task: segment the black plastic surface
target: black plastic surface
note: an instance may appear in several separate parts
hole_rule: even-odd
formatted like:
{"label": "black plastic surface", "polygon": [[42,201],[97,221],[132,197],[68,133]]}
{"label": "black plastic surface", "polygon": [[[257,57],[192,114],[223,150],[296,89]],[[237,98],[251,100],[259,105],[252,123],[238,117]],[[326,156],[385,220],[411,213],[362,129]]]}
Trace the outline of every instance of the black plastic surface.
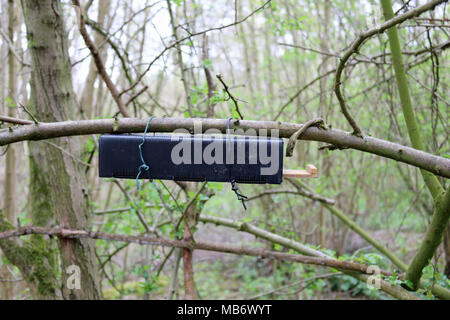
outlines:
{"label": "black plastic surface", "polygon": [[[149,173],[143,172],[139,178],[146,179],[153,179],[187,181],[202,181],[229,182],[234,179],[237,183],[278,184],[282,183],[283,149],[283,140],[263,137],[225,136],[212,137],[202,136],[195,136],[147,135],[142,149],[145,162],[150,168]],[[119,135],[104,135],[99,138],[99,176],[132,179],[136,179],[141,163],[138,146],[142,141],[142,135],[123,134]],[[172,149],[180,143],[181,139],[191,146],[190,163],[175,164],[172,160]],[[223,147],[222,163],[206,164],[203,156],[205,150],[213,141]],[[262,174],[262,169],[272,166],[276,170],[271,170],[270,175]],[[201,148],[201,163],[194,164],[194,160],[199,161],[199,149]],[[194,159],[194,152],[197,151],[197,159]],[[229,154],[227,164],[227,151],[232,150]],[[259,156],[262,149],[263,157]],[[183,152],[177,154],[183,156]],[[220,152],[216,155],[220,158]]]}

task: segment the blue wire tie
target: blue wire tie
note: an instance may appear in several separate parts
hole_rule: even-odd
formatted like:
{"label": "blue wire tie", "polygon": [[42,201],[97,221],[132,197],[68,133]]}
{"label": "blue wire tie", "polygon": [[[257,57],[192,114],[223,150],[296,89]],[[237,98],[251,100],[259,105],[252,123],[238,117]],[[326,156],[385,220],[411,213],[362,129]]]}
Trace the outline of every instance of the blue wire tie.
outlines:
{"label": "blue wire tie", "polygon": [[145,142],[145,138],[151,121],[153,118],[153,116],[149,118],[145,129],[142,141],[139,145],[138,147],[139,149],[139,153],[142,163],[139,167],[139,169],[138,173],[136,177],[137,190],[139,191],[140,187],[139,186],[139,178],[142,172],[142,171],[146,171],[148,174],[150,181],[150,168],[146,163],[143,157],[142,148]]}

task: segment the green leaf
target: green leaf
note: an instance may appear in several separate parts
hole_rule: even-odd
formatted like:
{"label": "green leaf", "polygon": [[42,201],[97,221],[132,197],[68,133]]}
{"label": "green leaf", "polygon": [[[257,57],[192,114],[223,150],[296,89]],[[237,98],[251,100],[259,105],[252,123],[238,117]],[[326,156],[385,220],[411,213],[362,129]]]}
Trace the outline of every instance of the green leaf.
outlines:
{"label": "green leaf", "polygon": [[221,191],[223,189],[223,185],[222,183],[214,182],[209,182],[208,184],[209,188],[219,191]]}
{"label": "green leaf", "polygon": [[411,289],[413,289],[413,284],[410,280],[406,280],[402,282]]}
{"label": "green leaf", "polygon": [[7,97],[6,100],[7,104],[5,105],[9,108],[15,108],[16,106],[16,105],[11,97]]}
{"label": "green leaf", "polygon": [[209,59],[207,59],[203,61],[203,66],[208,69],[212,68],[212,61]]}

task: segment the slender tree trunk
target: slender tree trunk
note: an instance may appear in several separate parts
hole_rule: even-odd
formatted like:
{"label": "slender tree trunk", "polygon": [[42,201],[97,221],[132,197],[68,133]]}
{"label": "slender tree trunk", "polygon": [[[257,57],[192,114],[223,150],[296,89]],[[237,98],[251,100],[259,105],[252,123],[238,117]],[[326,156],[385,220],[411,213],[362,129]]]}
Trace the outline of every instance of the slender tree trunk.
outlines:
{"label": "slender tree trunk", "polygon": [[[4,196],[5,200],[4,209],[6,216],[14,224],[15,218],[15,195],[15,183],[16,179],[15,174],[15,146],[10,146],[6,154],[5,184],[5,192]],[[14,101],[17,99],[16,94],[16,74],[15,57],[10,47],[8,54],[8,97]],[[11,42],[14,43],[14,32],[16,21],[16,16],[14,2],[13,0],[8,0],[8,36]],[[12,105],[8,107],[8,116],[15,117],[15,106]]]}
{"label": "slender tree trunk", "polygon": [[[440,208],[444,190],[436,176],[429,172],[424,170],[420,170],[424,181],[434,200],[434,210],[431,223],[427,228],[426,238],[421,245],[419,250],[410,265],[407,272],[407,279],[412,281],[414,289],[418,288],[419,281],[422,274],[422,270],[428,263],[442,239],[449,221],[449,213],[448,208]],[[391,53],[401,104],[411,143],[414,148],[421,150],[425,150],[421,137],[413,108],[407,81],[401,50],[398,32],[395,26],[387,30],[392,55]],[[381,0],[382,7],[384,16],[386,20],[392,19],[394,15],[391,2],[390,0]],[[434,224],[439,222],[444,227],[438,227]]]}
{"label": "slender tree trunk", "polygon": [[167,296],[167,300],[172,300],[176,291],[177,291],[178,283],[178,272],[180,261],[182,257],[183,250],[180,248],[176,248],[175,251],[174,268],[171,275],[171,279]]}
{"label": "slender tree trunk", "polygon": [[443,240],[445,256],[445,269],[444,273],[450,280],[450,221],[447,225],[446,231],[444,235],[444,240]]}
{"label": "slender tree trunk", "polygon": [[[94,98],[94,84],[96,80],[98,73],[97,68],[95,64],[94,59],[92,59],[89,66],[89,71],[88,76],[86,80],[81,99],[81,105],[87,116],[90,119],[95,117]],[[97,22],[99,26],[104,27],[105,25],[105,19],[109,12],[111,0],[103,0],[98,2],[98,13]],[[94,42],[99,49],[99,53],[103,60],[106,61],[106,46],[99,47],[104,38],[99,32],[96,32],[94,36]]]}
{"label": "slender tree trunk", "polygon": [[[16,146],[10,146],[7,151],[6,155],[5,168],[4,201],[4,209],[6,217],[11,223],[15,223],[16,217],[16,203],[15,199],[16,176]],[[8,86],[7,95],[14,101],[17,99],[16,94],[16,73],[15,58],[11,48],[8,51]],[[8,0],[8,36],[11,43],[14,44],[14,37],[16,21],[16,10],[13,0]],[[2,286],[2,299],[7,300],[13,299],[13,283],[9,282],[5,282]],[[7,115],[14,118],[16,113],[14,105],[9,105]],[[11,279],[11,275],[5,266],[1,273],[6,279]]]}
{"label": "slender tree trunk", "polygon": [[[320,38],[320,47],[323,52],[328,52],[329,36],[330,3],[330,0],[325,0],[324,5],[324,11],[323,20],[320,25],[320,31],[321,29]],[[327,89],[326,91],[327,77],[320,78],[320,92],[319,115],[322,115],[326,113],[324,110],[327,106]],[[326,247],[325,240],[325,224],[324,211],[322,205],[319,211],[319,215],[318,219],[319,227],[318,231],[319,233],[319,244]],[[324,175],[328,177],[330,172],[331,167],[330,154],[324,152],[322,160],[322,168],[325,168]],[[323,60],[319,69],[321,73],[325,73],[328,69],[328,64],[329,56],[323,56]],[[321,10],[319,4],[317,4],[317,11]]]}
{"label": "slender tree trunk", "polygon": [[252,67],[251,60],[249,52],[249,46],[246,35],[244,27],[244,24],[239,24],[238,27],[240,39],[242,40],[243,49],[243,53],[245,61],[245,79],[246,87],[247,85],[249,90],[250,100],[253,102],[255,99],[255,93],[254,84],[252,78]]}
{"label": "slender tree trunk", "polygon": [[435,207],[430,224],[427,229],[427,231],[418,251],[410,265],[406,273],[406,279],[411,281],[414,290],[416,290],[419,286],[423,270],[429,263],[436,251],[442,240],[443,235],[447,227],[450,216],[450,187],[443,195],[439,196],[435,202]]}
{"label": "slender tree trunk", "polygon": [[[177,44],[176,49],[177,58],[180,70],[181,78],[186,97],[186,102],[188,107],[188,111],[191,117],[194,115],[193,110],[192,102],[191,101],[189,89],[187,81],[187,75],[184,64],[183,59],[183,55],[181,49]],[[175,12],[173,12],[170,0],[167,0],[167,4],[169,12],[170,19],[174,40],[177,41],[179,40],[177,29],[176,19]]]}
{"label": "slender tree trunk", "polygon": [[[6,83],[6,66],[0,63],[0,83]],[[7,11],[4,9],[6,5],[7,1],[1,0],[0,4],[1,8],[2,15],[0,17],[1,21],[6,21],[6,17]],[[0,278],[4,279],[8,276],[7,271],[4,265],[0,263]],[[7,46],[3,41],[0,47],[0,55],[4,58],[7,54]],[[6,86],[0,86],[0,101],[5,101],[6,93]],[[5,104],[0,104],[0,111],[3,115],[7,113]],[[3,298],[4,285],[0,282],[0,298]],[[5,185],[4,177],[0,175],[0,184]],[[3,207],[4,203],[3,204],[4,199],[0,199],[0,207]],[[2,261],[3,254],[0,250],[0,261]]]}
{"label": "slender tree trunk", "polygon": [[[195,289],[194,275],[193,262],[193,250],[189,248],[184,248],[183,251],[184,280],[185,294],[185,300],[193,300],[196,298]],[[185,211],[184,224],[184,240],[190,242],[194,241],[193,236],[194,229],[197,223],[196,218],[196,207],[195,203]],[[187,190],[189,190],[191,186],[189,185]]]}
{"label": "slender tree trunk", "polygon": [[[71,76],[71,67],[68,51],[67,36],[64,26],[63,10],[60,1],[52,0],[23,0],[22,4],[27,31],[28,42],[32,44],[30,49],[32,60],[32,96],[30,109],[35,113],[39,121],[62,121],[72,118],[76,109]],[[31,172],[35,174],[37,179],[31,179],[32,189],[38,191],[33,194],[40,197],[39,201],[52,209],[48,214],[55,214],[56,222],[63,227],[83,229],[88,227],[89,210],[86,180],[83,167],[73,157],[79,157],[81,153],[79,139],[60,138],[53,141],[58,147],[34,142],[29,143],[31,158]],[[59,243],[62,266],[62,290],[64,299],[97,299],[101,297],[93,246],[92,241],[77,239],[61,239]],[[81,288],[78,288],[70,270],[79,271],[79,276]],[[31,202],[34,217],[44,213],[35,211],[37,202]],[[61,150],[69,150],[72,157]]]}

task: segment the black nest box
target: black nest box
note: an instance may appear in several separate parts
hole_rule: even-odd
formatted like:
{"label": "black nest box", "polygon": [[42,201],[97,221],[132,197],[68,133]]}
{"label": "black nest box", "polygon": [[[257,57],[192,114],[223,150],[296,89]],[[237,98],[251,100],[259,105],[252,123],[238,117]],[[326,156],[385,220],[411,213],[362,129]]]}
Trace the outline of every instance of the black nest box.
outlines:
{"label": "black nest box", "polygon": [[232,182],[252,184],[281,184],[283,176],[283,140],[278,138],[252,136],[218,135],[213,136],[199,135],[154,134],[149,135],[125,134],[101,135],[99,142],[99,177],[110,177],[128,179],[136,179],[140,167],[144,162],[150,170],[138,177],[141,179],[154,179],[184,181]]}

